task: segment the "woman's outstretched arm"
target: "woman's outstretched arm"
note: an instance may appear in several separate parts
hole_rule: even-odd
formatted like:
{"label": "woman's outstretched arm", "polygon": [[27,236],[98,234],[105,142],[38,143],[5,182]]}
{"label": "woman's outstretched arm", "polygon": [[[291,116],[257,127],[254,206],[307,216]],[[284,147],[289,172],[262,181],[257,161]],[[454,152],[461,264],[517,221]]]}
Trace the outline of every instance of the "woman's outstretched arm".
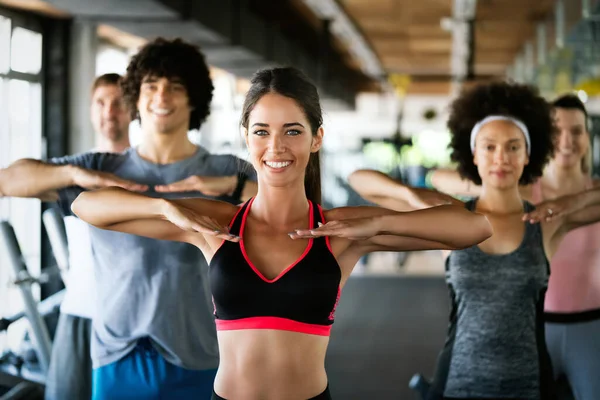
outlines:
{"label": "woman's outstretched arm", "polygon": [[427,189],[411,187],[400,182],[379,171],[363,169],[355,171],[349,176],[348,181],[351,187],[365,199],[383,207],[399,211],[408,211],[446,204],[458,204],[459,201],[446,194]]}
{"label": "woman's outstretched arm", "polygon": [[600,185],[593,188],[575,194],[563,196],[555,199],[546,201],[536,205],[536,209],[529,213],[524,215],[523,220],[528,220],[532,223],[544,221],[547,222],[556,222],[558,227],[556,231],[562,231],[566,232],[593,223],[600,222]]}
{"label": "woman's outstretched arm", "polygon": [[225,226],[238,208],[228,203],[198,198],[191,199],[169,200],[150,197],[115,187],[81,193],[72,204],[72,210],[79,218],[92,225],[102,229],[113,230],[157,239],[187,242],[197,244],[199,239],[206,234],[228,240],[235,239],[229,235]]}
{"label": "woman's outstretched arm", "polygon": [[376,207],[350,207],[331,210],[327,213],[328,222],[316,229],[297,231],[298,237],[323,236],[331,236],[345,238],[357,242],[351,246],[359,246],[364,248],[365,252],[374,251],[405,251],[429,249],[457,249],[469,247],[488,239],[492,234],[492,228],[485,216],[469,211],[462,206],[444,205],[411,212],[398,212]]}

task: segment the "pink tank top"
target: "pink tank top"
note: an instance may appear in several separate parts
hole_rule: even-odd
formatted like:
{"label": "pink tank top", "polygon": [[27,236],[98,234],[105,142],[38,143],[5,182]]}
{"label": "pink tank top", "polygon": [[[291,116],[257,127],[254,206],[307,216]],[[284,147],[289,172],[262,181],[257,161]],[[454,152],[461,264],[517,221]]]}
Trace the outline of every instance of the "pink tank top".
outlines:
{"label": "pink tank top", "polygon": [[[545,311],[553,313],[573,313],[591,310],[600,309],[600,222],[573,230],[564,237],[551,261],[551,272],[545,302]],[[532,186],[532,203],[537,204],[544,200],[542,195],[541,180],[539,180]]]}

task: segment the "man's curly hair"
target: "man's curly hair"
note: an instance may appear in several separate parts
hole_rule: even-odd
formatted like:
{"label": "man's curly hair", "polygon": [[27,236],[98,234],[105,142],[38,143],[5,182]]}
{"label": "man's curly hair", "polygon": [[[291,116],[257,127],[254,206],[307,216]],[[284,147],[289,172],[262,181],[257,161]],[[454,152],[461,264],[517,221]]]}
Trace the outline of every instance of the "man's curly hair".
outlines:
{"label": "man's curly hair", "polygon": [[531,149],[529,157],[529,163],[525,166],[519,182],[522,186],[532,183],[542,175],[544,167],[554,153],[553,137],[555,130],[552,118],[552,108],[539,94],[536,88],[527,85],[503,82],[496,82],[488,84],[480,85],[465,91],[450,105],[450,116],[447,124],[451,134],[451,141],[449,146],[451,150],[451,160],[457,163],[460,175],[478,185],[483,182],[474,163],[470,143],[471,132],[476,123],[491,115],[501,115],[515,118],[523,122],[528,129],[531,141]]}
{"label": "man's curly hair", "polygon": [[162,38],[158,38],[144,45],[137,54],[132,57],[127,69],[125,77],[121,81],[121,87],[125,103],[130,111],[132,119],[139,119],[137,104],[143,79],[148,76],[161,77],[170,79],[178,78],[186,88],[190,106],[192,110],[188,129],[198,129],[210,113],[210,105],[214,89],[208,66],[205,61],[204,55],[200,52],[198,47],[185,42],[180,39],[169,40]]}

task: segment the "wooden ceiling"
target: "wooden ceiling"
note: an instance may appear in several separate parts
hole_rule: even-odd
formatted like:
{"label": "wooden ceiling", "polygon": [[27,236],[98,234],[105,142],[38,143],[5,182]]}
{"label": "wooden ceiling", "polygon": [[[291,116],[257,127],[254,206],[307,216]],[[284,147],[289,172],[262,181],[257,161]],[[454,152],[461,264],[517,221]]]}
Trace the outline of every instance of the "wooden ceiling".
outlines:
{"label": "wooden ceiling", "polygon": [[[406,74],[410,76],[411,82],[408,93],[439,94],[448,94],[450,89],[451,71],[452,34],[441,27],[442,18],[452,17],[454,0],[421,0],[417,2],[410,0],[338,0],[369,41],[388,73]],[[555,0],[478,0],[476,9],[475,36],[475,62],[474,67],[475,79],[486,80],[504,76],[507,68],[514,60],[518,52],[523,49],[525,42],[534,38],[537,23],[550,17],[554,9]]]}
{"label": "wooden ceiling", "polygon": [[0,5],[26,10],[35,13],[52,17],[57,18],[68,18],[69,14],[65,12],[60,10],[47,2],[42,0],[0,0]]}

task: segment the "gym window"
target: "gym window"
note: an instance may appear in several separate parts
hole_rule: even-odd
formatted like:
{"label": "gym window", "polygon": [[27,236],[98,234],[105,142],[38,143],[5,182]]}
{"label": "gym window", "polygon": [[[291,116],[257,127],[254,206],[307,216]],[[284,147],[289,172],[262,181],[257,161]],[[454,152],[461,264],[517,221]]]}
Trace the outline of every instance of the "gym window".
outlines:
{"label": "gym window", "polygon": [[[36,18],[6,10],[0,8],[0,169],[21,158],[43,158],[42,113],[42,97],[43,37],[41,25]],[[9,221],[14,229],[30,273],[35,276],[40,274],[41,266],[41,205],[39,200],[0,198],[0,219]],[[24,309],[19,291],[9,283],[12,276],[12,271],[8,264],[4,252],[0,250],[0,314],[4,316],[11,315]],[[10,328],[8,336],[0,334],[0,354],[7,346],[14,348],[22,337],[22,333],[26,326],[21,323],[16,323]],[[39,298],[39,290],[36,286],[34,294]]]}

